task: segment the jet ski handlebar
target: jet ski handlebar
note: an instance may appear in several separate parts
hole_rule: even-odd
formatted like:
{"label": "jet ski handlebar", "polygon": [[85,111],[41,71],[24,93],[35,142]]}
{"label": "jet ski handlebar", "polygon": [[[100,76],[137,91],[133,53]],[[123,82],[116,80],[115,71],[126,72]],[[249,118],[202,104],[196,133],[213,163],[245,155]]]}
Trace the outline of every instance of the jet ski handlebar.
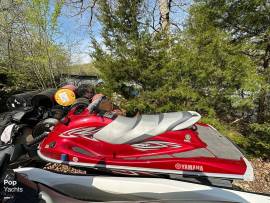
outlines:
{"label": "jet ski handlebar", "polygon": [[46,137],[48,136],[49,132],[45,132],[40,135],[36,137],[29,143],[28,144],[24,144],[23,148],[24,147],[27,151],[30,151],[34,145],[38,144],[41,141]]}
{"label": "jet ski handlebar", "polygon": [[104,95],[100,97],[91,103],[90,103],[88,107],[87,107],[90,113],[97,111],[98,111],[99,104],[104,100],[106,99],[106,95],[105,97]]}

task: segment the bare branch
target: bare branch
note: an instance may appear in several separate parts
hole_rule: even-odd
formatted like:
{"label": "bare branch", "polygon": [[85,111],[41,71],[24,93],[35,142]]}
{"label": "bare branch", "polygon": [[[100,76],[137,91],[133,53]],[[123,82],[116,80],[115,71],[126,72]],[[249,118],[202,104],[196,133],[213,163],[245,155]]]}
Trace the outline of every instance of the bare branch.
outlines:
{"label": "bare branch", "polygon": [[178,31],[181,31],[182,30],[178,24],[171,21],[170,24],[176,27]]}
{"label": "bare branch", "polygon": [[89,27],[93,26],[92,25],[92,23],[94,12],[94,8],[96,4],[97,0],[94,0],[93,3],[90,8],[90,14]]}

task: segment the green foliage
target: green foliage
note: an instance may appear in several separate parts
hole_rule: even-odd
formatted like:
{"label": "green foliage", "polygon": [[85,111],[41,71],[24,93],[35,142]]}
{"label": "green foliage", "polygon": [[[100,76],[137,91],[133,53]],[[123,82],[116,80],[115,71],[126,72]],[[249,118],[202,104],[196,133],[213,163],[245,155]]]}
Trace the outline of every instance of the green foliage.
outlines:
{"label": "green foliage", "polygon": [[[229,35],[231,43],[239,45],[243,47],[241,50],[241,54],[248,57],[253,61],[256,72],[253,72],[253,75],[260,79],[255,81],[253,89],[258,93],[254,98],[258,101],[256,103],[257,109],[256,116],[258,122],[263,123],[269,120],[270,116],[269,115],[270,105],[268,96],[270,93],[270,51],[270,21],[269,17],[270,13],[270,3],[264,0],[253,0],[249,1],[241,0],[231,0],[227,1],[223,0],[222,1],[212,0],[208,1],[204,0],[197,0],[194,8],[207,20],[208,24],[212,24],[212,26],[225,32]],[[250,77],[250,81],[254,80],[254,77]]]}
{"label": "green foliage", "polygon": [[[239,103],[236,98],[240,98],[239,92],[248,91],[252,94],[255,81],[259,84],[259,80],[256,76],[253,62],[248,57],[241,55],[242,46],[231,44],[227,34],[217,29],[212,25],[208,23],[206,18],[195,8],[191,13],[192,17],[189,23],[190,25],[185,34],[181,33],[172,36],[168,36],[158,33],[154,35],[146,30],[140,27],[135,22],[130,27],[136,27],[137,37],[128,35],[129,31],[115,23],[114,20],[123,22],[125,18],[134,19],[138,15],[137,12],[123,14],[113,13],[114,18],[108,19],[112,13],[107,4],[101,4],[101,9],[105,10],[100,18],[104,28],[104,40],[108,50],[103,50],[100,45],[94,42],[95,51],[92,56],[96,59],[94,65],[102,72],[109,89],[113,92],[122,93],[121,86],[124,83],[134,83],[142,87],[141,92],[139,97],[130,100],[124,105],[127,110],[137,109],[144,112],[158,112],[175,111],[191,109],[197,110],[206,115],[215,115],[215,111],[223,115],[227,115],[234,112],[236,108],[252,108],[252,95],[244,99]],[[129,40],[128,43],[119,43],[119,36],[123,37],[122,41]],[[122,10],[120,1],[119,6],[116,10]],[[250,81],[252,77],[252,86]]]}
{"label": "green foliage", "polygon": [[[105,87],[102,91],[112,95],[115,92],[124,96],[128,100],[123,100],[121,106],[128,111],[128,115],[133,115],[138,111],[146,113],[194,110],[202,114],[206,122],[212,124],[251,154],[268,155],[269,147],[269,134],[263,126],[255,128],[254,125],[246,126],[243,130],[240,126],[246,122],[252,123],[258,114],[257,110],[260,102],[261,88],[266,90],[268,86],[266,70],[261,74],[259,61],[249,54],[253,50],[260,54],[261,48],[250,39],[244,32],[243,27],[250,28],[250,32],[260,40],[269,28],[260,22],[269,23],[266,19],[260,20],[268,11],[259,12],[258,17],[254,11],[259,1],[228,1],[200,1],[196,1],[190,10],[190,16],[183,32],[175,33],[152,33],[148,27],[141,26],[144,19],[140,18],[141,2],[125,0],[120,0],[113,6],[105,0],[99,3],[100,14],[99,19],[102,25],[103,42],[99,44],[93,40],[94,50],[92,54],[94,61],[94,66],[100,70],[105,82]],[[125,85],[133,85],[140,93],[138,97],[130,96],[124,93]],[[241,123],[234,128],[230,127],[224,122],[234,122],[234,120]],[[255,147],[251,147],[252,141],[256,141]],[[234,32],[238,24],[241,28]],[[260,133],[265,133],[265,137],[259,136]],[[268,110],[264,109],[265,116]],[[231,13],[231,8],[236,10]]]}
{"label": "green foliage", "polygon": [[187,54],[184,58],[188,59],[188,70],[196,82],[195,88],[199,90],[204,97],[208,99],[207,104],[214,107],[217,113],[224,118],[230,116],[234,113],[240,114],[244,111],[250,110],[254,107],[253,102],[257,90],[263,84],[260,78],[256,73],[256,64],[247,56],[242,54],[246,47],[245,44],[237,44],[231,43],[231,39],[230,35],[214,26],[209,19],[203,12],[205,8],[200,6],[191,8],[191,17],[188,23],[189,27],[186,33],[186,39],[185,44],[188,48]]}
{"label": "green foliage", "polygon": [[24,72],[22,72],[14,70],[0,70],[0,75],[5,75],[7,80],[2,85],[7,88],[10,87],[12,91],[13,90],[27,88],[31,88],[34,86],[35,86],[31,81],[30,75],[29,75]]}
{"label": "green foliage", "polygon": [[[247,64],[245,69],[250,73],[243,77],[242,90],[238,91],[242,97],[231,97],[233,100],[232,110],[243,117],[239,120],[241,128],[238,130],[246,137],[247,141],[245,147],[249,153],[262,156],[269,159],[269,143],[270,135],[267,126],[270,126],[270,73],[270,45],[269,41],[270,27],[270,6],[269,2],[262,0],[241,1],[235,0],[223,1],[212,0],[208,1],[202,0],[198,0],[192,9],[193,13],[190,26],[194,28],[194,32],[201,32],[201,29],[214,30],[218,30],[226,34],[230,43],[236,47],[235,51],[238,52],[235,59],[239,65],[235,62],[236,67],[242,64]],[[253,62],[245,63],[243,59],[245,58]],[[193,21],[200,22],[198,26],[192,23]],[[236,75],[234,70],[231,76],[233,77]],[[236,120],[237,116],[234,115],[231,117]],[[242,73],[240,68],[236,73]],[[212,29],[207,28],[210,24]]]}
{"label": "green foliage", "polygon": [[248,136],[247,134],[248,141],[248,145],[246,148],[247,151],[251,154],[267,159],[269,159],[270,155],[270,127],[269,123],[260,124],[258,123],[252,123],[254,124],[250,124],[248,129],[249,131]]}
{"label": "green foliage", "polygon": [[65,50],[54,42],[53,38],[57,31],[56,24],[56,18],[59,14],[60,5],[62,1],[56,4],[55,12],[50,12],[50,2],[47,0],[28,0],[26,1],[2,1],[0,7],[1,10],[0,15],[0,66],[5,67],[5,73],[9,81],[6,85],[10,89],[30,88],[34,87],[39,88],[45,88],[49,86],[56,86],[57,75],[59,75],[59,67],[65,66],[70,62]]}
{"label": "green foliage", "polygon": [[72,65],[65,67],[61,68],[60,71],[66,74],[83,75],[95,76],[99,76],[100,74],[100,72],[93,64],[89,63],[87,64],[78,64]]}
{"label": "green foliage", "polygon": [[242,0],[212,0],[208,1],[204,0],[196,0],[200,7],[204,9],[204,14],[206,14],[209,19],[209,22],[213,22],[216,27],[220,27],[229,31],[230,31],[236,40],[242,40],[246,38],[254,37],[263,39],[269,32],[269,27],[270,21],[269,17],[270,13],[270,6],[268,1],[262,0],[248,0],[250,1]]}
{"label": "green foliage", "polygon": [[52,26],[54,29],[57,25],[57,20],[61,13],[61,10],[65,2],[65,0],[60,0],[56,2],[54,7],[54,11],[51,17],[51,20],[50,20],[52,24]]}

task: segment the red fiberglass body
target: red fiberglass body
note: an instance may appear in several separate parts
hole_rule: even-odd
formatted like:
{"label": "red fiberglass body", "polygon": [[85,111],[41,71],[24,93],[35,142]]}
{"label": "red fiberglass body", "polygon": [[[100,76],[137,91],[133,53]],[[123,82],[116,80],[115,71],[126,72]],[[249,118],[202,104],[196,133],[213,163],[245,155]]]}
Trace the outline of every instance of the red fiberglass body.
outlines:
{"label": "red fiberglass body", "polygon": [[86,168],[87,167],[118,173],[132,175],[173,174],[179,174],[195,176],[222,177],[220,178],[253,180],[253,170],[250,164],[240,151],[226,138],[219,133],[212,127],[206,124],[199,123],[200,115],[195,112],[181,112],[152,115],[144,115],[131,118],[119,116],[115,119],[110,118],[89,113],[88,108],[77,114],[71,110],[66,118],[70,122],[59,122],[49,134],[41,143],[39,147],[38,153],[41,158],[49,162],[62,163]]}

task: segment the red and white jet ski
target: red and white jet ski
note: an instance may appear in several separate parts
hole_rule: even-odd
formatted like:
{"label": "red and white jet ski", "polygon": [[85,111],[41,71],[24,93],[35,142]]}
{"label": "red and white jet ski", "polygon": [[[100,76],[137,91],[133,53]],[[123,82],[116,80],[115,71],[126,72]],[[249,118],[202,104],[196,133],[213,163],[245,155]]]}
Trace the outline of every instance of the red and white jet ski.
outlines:
{"label": "red and white jet ski", "polygon": [[169,174],[178,174],[190,176],[196,176],[217,177],[229,179],[236,179],[253,180],[253,170],[251,165],[238,148],[211,126],[203,123],[198,122],[201,117],[198,113],[192,111],[182,112],[164,113],[153,115],[140,115],[132,118],[120,116],[111,119],[109,114],[101,115],[94,111],[90,104],[90,107],[82,109],[78,108],[73,108],[69,113],[65,119],[58,123],[48,135],[40,144],[38,154],[40,158],[49,162],[63,163],[78,167],[89,168],[94,168],[99,170],[128,175],[146,175]]}

